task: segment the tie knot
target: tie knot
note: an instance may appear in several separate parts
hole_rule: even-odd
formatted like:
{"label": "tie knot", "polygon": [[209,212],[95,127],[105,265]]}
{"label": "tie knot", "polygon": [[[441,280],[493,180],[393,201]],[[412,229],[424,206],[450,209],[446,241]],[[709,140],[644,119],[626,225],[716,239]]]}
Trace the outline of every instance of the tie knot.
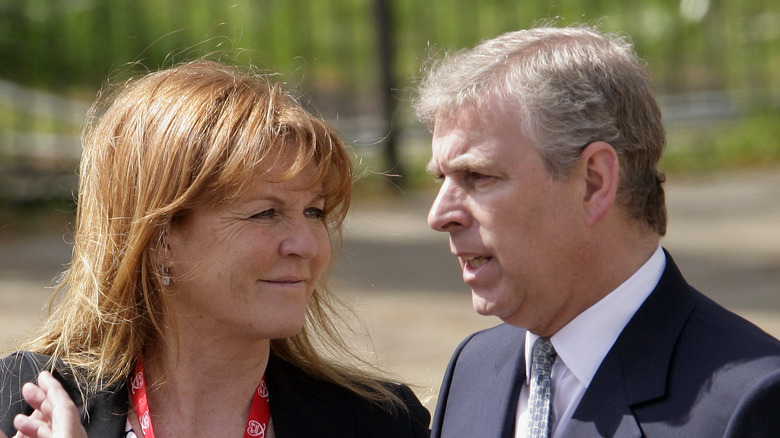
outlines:
{"label": "tie knot", "polygon": [[555,350],[549,338],[545,337],[540,337],[534,344],[532,354],[532,363],[534,367],[541,366],[549,366],[551,368],[556,356]]}

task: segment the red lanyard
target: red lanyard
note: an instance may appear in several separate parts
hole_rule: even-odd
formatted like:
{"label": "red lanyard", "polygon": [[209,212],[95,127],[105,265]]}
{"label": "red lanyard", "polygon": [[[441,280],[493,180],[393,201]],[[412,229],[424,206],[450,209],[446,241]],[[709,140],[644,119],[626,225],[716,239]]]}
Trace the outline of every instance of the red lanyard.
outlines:
{"label": "red lanyard", "polygon": [[[254,393],[245,431],[244,438],[265,438],[268,433],[268,427],[270,419],[270,408],[268,391],[265,380],[264,375]],[[136,414],[141,427],[144,438],[155,438],[148,406],[143,366],[141,360],[139,360],[129,383],[133,405]]]}

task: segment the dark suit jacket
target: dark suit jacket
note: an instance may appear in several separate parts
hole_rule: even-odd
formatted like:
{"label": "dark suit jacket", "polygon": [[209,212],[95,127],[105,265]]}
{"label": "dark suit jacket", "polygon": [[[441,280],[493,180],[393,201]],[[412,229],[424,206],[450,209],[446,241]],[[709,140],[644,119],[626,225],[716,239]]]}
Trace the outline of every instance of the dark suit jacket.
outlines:
{"label": "dark suit jacket", "polygon": [[[658,285],[626,326],[602,362],[563,435],[573,438],[602,437],[780,437],[780,342],[745,320],[721,307],[688,285],[667,252],[667,265]],[[520,386],[525,381],[524,330],[504,324],[472,335],[459,346],[452,358],[444,378],[433,423],[432,438],[480,437],[485,438],[513,438]]]}
{"label": "dark suit jacket", "polygon": [[[271,396],[271,412],[275,433],[278,438],[308,438],[312,437],[333,438],[428,438],[430,415],[407,386],[391,385],[392,390],[403,399],[408,408],[408,412],[399,410],[392,414],[336,385],[311,378],[293,365],[272,356],[269,361],[266,378]],[[77,387],[63,365],[55,373],[83,414],[87,414],[86,426],[89,437],[124,437],[124,429],[129,406],[126,386],[90,396],[85,410]],[[31,409],[21,398],[21,385],[28,381],[34,381],[40,370],[45,368],[48,357],[29,353],[18,353],[7,357],[0,362],[0,428],[9,436],[14,435],[13,419],[17,413],[30,413]]]}

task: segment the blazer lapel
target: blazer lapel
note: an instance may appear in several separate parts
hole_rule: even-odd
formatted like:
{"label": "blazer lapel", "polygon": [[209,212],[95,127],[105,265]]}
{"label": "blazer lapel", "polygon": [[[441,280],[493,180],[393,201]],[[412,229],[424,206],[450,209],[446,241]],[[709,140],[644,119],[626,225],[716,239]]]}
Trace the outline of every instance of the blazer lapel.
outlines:
{"label": "blazer lapel", "polygon": [[460,346],[454,357],[447,372],[437,408],[433,428],[433,436],[448,437],[509,438],[514,436],[514,425],[520,386],[525,380],[524,348],[525,330],[503,324],[478,334]]}
{"label": "blazer lapel", "polygon": [[500,433],[495,435],[504,438],[510,438],[515,436],[515,423],[520,390],[521,386],[525,381],[525,357],[524,353],[525,335],[518,349],[507,355],[501,363],[497,362],[495,368],[495,378],[488,392],[495,396],[487,398],[494,401],[495,405],[491,406],[489,402],[484,405],[489,406],[494,412],[503,409],[503,414],[499,418],[503,420],[500,426]]}
{"label": "blazer lapel", "polygon": [[514,437],[516,413],[520,388],[525,379],[524,340],[518,348],[513,348],[504,352],[494,364],[490,380],[476,381],[473,390],[474,397],[470,402],[475,408],[474,417],[467,421],[475,421],[479,426],[473,429],[480,432],[480,437],[491,438],[507,438]]}
{"label": "blazer lapel", "polygon": [[615,355],[610,353],[603,362],[571,419],[563,436],[569,438],[600,437],[641,437],[642,433],[626,398],[622,376],[622,368]]}
{"label": "blazer lapel", "polygon": [[666,253],[666,268],[657,286],[629,322],[608,353],[586,391],[563,436],[574,438],[599,436],[608,437],[642,437],[642,431],[631,407],[665,396],[668,374],[673,352],[683,328],[695,306],[694,298],[686,291],[687,285],[670,255]]}
{"label": "blazer lapel", "polygon": [[475,389],[480,395],[479,405],[481,413],[476,421],[484,422],[478,430],[482,431],[481,437],[511,438],[515,436],[515,420],[517,416],[517,404],[520,393],[520,387],[525,381],[525,331],[506,325],[506,329],[511,330],[516,337],[504,350],[500,352],[493,366],[492,378],[488,381],[482,381]]}

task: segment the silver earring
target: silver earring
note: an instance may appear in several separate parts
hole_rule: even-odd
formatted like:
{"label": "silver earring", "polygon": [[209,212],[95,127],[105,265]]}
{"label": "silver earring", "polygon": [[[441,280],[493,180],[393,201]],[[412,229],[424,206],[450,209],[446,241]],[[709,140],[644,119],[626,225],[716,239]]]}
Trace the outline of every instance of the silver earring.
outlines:
{"label": "silver earring", "polygon": [[161,281],[164,286],[169,286],[171,281],[169,274],[169,268],[165,266],[161,265],[160,267],[162,275],[161,277]]}

